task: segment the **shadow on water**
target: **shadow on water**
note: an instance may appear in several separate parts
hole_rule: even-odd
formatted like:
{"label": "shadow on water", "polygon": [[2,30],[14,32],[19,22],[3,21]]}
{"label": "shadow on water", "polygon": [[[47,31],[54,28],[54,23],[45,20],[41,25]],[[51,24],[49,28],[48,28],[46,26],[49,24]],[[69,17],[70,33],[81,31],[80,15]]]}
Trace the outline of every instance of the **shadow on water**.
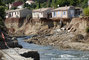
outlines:
{"label": "shadow on water", "polygon": [[52,48],[54,47],[48,46],[42,46],[34,44],[30,44],[26,42],[24,42],[24,38],[25,39],[31,38],[31,36],[27,36],[18,38],[17,37],[19,44],[23,46],[23,48],[34,50],[37,50],[39,52],[40,56],[40,60],[89,60],[89,51],[82,51],[70,50],[64,51],[66,50],[59,50]]}

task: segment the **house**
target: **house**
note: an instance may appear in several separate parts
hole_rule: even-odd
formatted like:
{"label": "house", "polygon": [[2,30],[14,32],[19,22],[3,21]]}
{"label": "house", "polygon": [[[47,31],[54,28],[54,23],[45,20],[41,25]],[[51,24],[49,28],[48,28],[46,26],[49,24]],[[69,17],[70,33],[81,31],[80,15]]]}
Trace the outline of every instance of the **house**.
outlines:
{"label": "house", "polygon": [[6,11],[6,18],[19,18],[26,17],[28,15],[32,15],[32,11],[28,9],[24,8],[22,9],[10,10]]}
{"label": "house", "polygon": [[24,3],[26,3],[30,5],[34,3],[36,3],[32,0],[28,0]]}
{"label": "house", "polygon": [[17,1],[15,2],[11,3],[13,4],[9,4],[9,9],[13,8],[11,7],[23,8],[24,3],[21,1]]}
{"label": "house", "polygon": [[39,9],[33,10],[32,13],[32,17],[35,18],[39,18],[37,19],[44,18],[51,18],[51,14],[52,16],[51,12],[52,8],[41,8]]}
{"label": "house", "polygon": [[56,9],[52,10],[52,18],[73,18],[75,15],[75,10],[73,6],[66,6],[64,7],[60,7]]}

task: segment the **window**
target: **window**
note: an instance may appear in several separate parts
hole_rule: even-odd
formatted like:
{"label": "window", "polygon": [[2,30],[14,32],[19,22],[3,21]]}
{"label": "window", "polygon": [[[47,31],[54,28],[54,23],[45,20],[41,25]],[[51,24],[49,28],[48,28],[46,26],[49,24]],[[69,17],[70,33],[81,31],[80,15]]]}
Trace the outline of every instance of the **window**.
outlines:
{"label": "window", "polygon": [[16,11],[15,14],[16,16]]}
{"label": "window", "polygon": [[63,15],[66,15],[66,11],[65,12],[64,10]]}
{"label": "window", "polygon": [[54,16],[56,16],[56,13],[54,11]]}
{"label": "window", "polygon": [[58,16],[60,13],[60,11],[58,11]]}

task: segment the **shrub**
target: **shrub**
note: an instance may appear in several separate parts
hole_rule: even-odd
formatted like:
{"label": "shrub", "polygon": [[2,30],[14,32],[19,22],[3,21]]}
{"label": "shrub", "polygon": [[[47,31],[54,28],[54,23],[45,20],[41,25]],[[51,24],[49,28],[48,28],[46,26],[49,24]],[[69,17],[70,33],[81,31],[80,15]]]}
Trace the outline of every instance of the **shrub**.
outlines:
{"label": "shrub", "polygon": [[89,33],[89,27],[87,27],[86,30],[87,33]]}
{"label": "shrub", "polygon": [[10,9],[14,10],[18,8],[17,7],[13,7]]}
{"label": "shrub", "polygon": [[85,16],[89,16],[89,8],[85,8],[83,12]]}

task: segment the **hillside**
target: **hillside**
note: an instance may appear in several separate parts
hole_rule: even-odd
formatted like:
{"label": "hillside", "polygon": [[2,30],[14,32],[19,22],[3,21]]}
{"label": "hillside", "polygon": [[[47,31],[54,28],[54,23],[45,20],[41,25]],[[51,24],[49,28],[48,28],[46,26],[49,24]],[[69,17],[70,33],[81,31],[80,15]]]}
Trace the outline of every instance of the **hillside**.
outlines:
{"label": "hillside", "polygon": [[[55,8],[59,6],[57,5],[61,6],[65,6],[65,5],[69,6],[70,5],[79,7],[86,8],[88,5],[88,0],[34,0],[35,4],[33,4],[33,6],[36,5],[35,9],[36,8],[38,7],[39,8],[38,6],[40,5],[41,9],[43,7],[55,7]],[[25,3],[26,0],[2,0],[3,2],[3,3],[7,4],[11,3],[15,1],[23,1]],[[31,7],[30,5],[29,7]]]}

